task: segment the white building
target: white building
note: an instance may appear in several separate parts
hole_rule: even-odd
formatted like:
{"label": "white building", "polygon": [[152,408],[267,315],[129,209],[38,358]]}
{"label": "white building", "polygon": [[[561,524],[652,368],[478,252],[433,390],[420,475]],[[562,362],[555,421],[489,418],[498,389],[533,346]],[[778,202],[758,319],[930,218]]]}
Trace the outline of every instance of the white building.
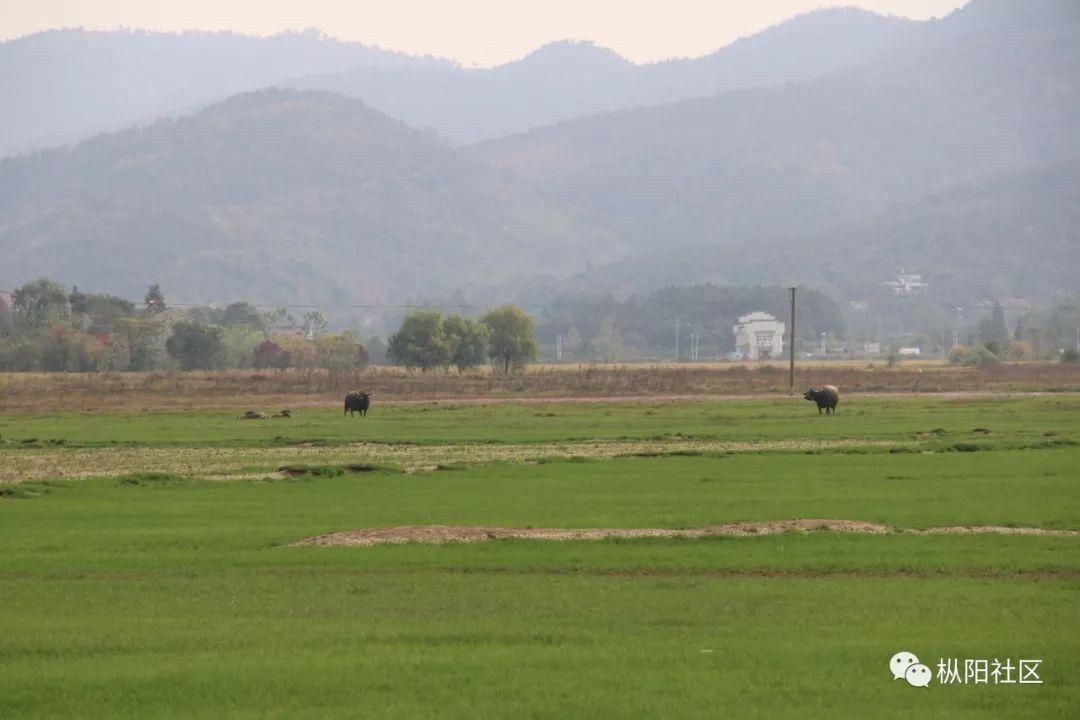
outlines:
{"label": "white building", "polygon": [[783,342],[785,325],[770,314],[762,312],[753,312],[739,318],[739,323],[733,327],[736,349],[742,358],[753,361],[783,358]]}

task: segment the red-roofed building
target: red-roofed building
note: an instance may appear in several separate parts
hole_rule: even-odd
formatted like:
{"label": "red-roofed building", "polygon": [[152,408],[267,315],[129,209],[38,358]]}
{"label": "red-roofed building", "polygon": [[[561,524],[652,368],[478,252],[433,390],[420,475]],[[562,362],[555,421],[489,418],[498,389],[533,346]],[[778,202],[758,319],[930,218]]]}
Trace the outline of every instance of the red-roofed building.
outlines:
{"label": "red-roofed building", "polygon": [[13,307],[12,293],[6,291],[0,290],[0,303],[4,304],[10,309],[14,308]]}

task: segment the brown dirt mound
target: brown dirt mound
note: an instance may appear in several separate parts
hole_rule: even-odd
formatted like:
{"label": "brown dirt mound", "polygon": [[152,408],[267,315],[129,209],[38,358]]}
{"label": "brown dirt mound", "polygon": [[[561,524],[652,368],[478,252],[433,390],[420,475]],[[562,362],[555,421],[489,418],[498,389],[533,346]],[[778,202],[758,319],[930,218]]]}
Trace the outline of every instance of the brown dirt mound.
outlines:
{"label": "brown dirt mound", "polygon": [[789,520],[718,525],[705,528],[676,529],[654,528],[598,528],[582,529],[490,527],[486,526],[402,526],[346,531],[317,536],[299,541],[293,546],[368,546],[384,544],[424,543],[429,544],[462,543],[512,539],[570,541],[616,538],[697,538],[721,536],[742,537],[773,535],[788,532],[809,532],[822,531],[842,533],[877,534],[904,532],[919,534],[1008,534],[1080,537],[1080,531],[1052,530],[990,526],[945,527],[916,530],[905,530],[877,523],[848,520],[816,519],[795,519]]}

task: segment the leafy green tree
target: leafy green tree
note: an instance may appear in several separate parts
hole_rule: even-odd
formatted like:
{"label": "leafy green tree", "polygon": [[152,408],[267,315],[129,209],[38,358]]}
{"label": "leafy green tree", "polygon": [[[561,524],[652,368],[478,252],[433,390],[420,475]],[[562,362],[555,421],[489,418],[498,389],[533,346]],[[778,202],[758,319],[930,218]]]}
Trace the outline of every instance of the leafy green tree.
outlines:
{"label": "leafy green tree", "polygon": [[270,340],[266,340],[259,345],[255,350],[253,354],[253,366],[258,369],[285,369],[289,367],[290,363],[290,353],[275,342]]}
{"label": "leafy green tree", "polygon": [[149,287],[144,297],[145,306],[149,314],[155,314],[166,309],[165,297],[160,285],[155,283]]}
{"label": "leafy green tree", "polygon": [[78,286],[73,286],[72,290],[68,297],[68,301],[72,312],[80,314],[86,314],[90,309],[88,296],[78,290]]}
{"label": "leafy green tree", "polygon": [[68,295],[62,286],[46,278],[39,278],[15,290],[12,298],[17,330],[26,334],[32,334],[48,326],[63,322],[68,319]]}
{"label": "leafy green tree", "polygon": [[490,341],[490,331],[486,325],[458,315],[453,315],[445,319],[443,324],[445,336],[450,350],[450,363],[462,371],[481,365],[485,362]]}
{"label": "leafy green tree", "polygon": [[536,358],[538,350],[532,319],[516,306],[507,305],[486,313],[480,321],[490,330],[488,354],[491,359],[501,361],[504,372],[509,373],[511,365],[522,365]]}
{"label": "leafy green tree", "polygon": [[218,361],[223,349],[222,329],[215,327],[205,327],[192,322],[179,322],[173,328],[172,333],[166,343],[166,348],[170,356],[177,360],[184,370],[209,369]]}
{"label": "leafy green tree", "polygon": [[316,367],[316,354],[314,343],[294,335],[276,335],[271,338],[289,357],[289,367],[301,369],[311,369]]}
{"label": "leafy green tree", "polygon": [[192,321],[200,325],[208,326],[211,325],[222,325],[224,316],[224,310],[207,305],[200,305],[188,309],[184,312]]}
{"label": "leafy green tree", "polygon": [[1058,342],[1067,348],[1076,348],[1077,335],[1080,331],[1080,294],[1076,294],[1058,301],[1052,309],[1048,321],[1048,328],[1056,337]]}
{"label": "leafy green tree", "polygon": [[263,314],[259,312],[256,306],[248,302],[234,302],[226,307],[223,316],[221,320],[221,324],[227,327],[234,327],[243,325],[260,330],[265,329]]}
{"label": "leafy green tree", "polygon": [[222,364],[229,368],[251,368],[255,350],[264,339],[261,331],[246,324],[239,324],[225,328],[221,333],[222,348],[221,355]]}
{"label": "leafy green tree", "polygon": [[1004,310],[999,301],[995,302],[989,317],[983,319],[978,325],[978,336],[981,343],[996,355],[1009,345],[1009,332],[1004,317]]}
{"label": "leafy green tree", "polygon": [[124,369],[135,371],[144,371],[153,369],[159,364],[163,327],[157,322],[132,318],[120,318],[113,327],[113,337],[118,346],[117,355],[126,355],[126,362],[117,362]]}
{"label": "leafy green tree", "polygon": [[387,344],[381,337],[375,336],[364,343],[365,347],[369,353],[370,363],[374,365],[385,365],[388,360],[388,351]]}
{"label": "leafy green tree", "polygon": [[53,372],[67,371],[78,372],[94,371],[101,368],[106,355],[107,348],[105,344],[93,336],[65,325],[55,325],[40,334],[39,338],[42,369]]}
{"label": "leafy green tree", "polygon": [[125,299],[105,294],[88,294],[84,296],[85,315],[90,319],[90,326],[93,331],[107,332],[113,329],[120,319],[132,316],[135,310],[134,303]]}
{"label": "leafy green tree", "polygon": [[7,304],[0,299],[0,338],[11,335],[14,330],[14,324],[11,311]]}
{"label": "leafy green tree", "polygon": [[0,371],[25,372],[40,370],[41,346],[36,340],[28,339],[26,340],[0,340]]}
{"label": "leafy green tree", "polygon": [[448,365],[451,360],[451,349],[446,337],[441,314],[436,311],[420,311],[406,317],[400,329],[389,338],[388,353],[391,359],[409,368],[419,367],[423,371]]}
{"label": "leafy green tree", "polygon": [[296,327],[296,319],[284,308],[278,308],[273,311],[263,313],[262,318],[262,326],[268,332],[274,332],[285,329],[290,329]]}
{"label": "leafy green tree", "polygon": [[351,370],[362,369],[368,365],[369,361],[367,350],[357,340],[354,336],[342,335],[340,336],[326,336],[316,341],[316,362],[320,368],[332,370]]}

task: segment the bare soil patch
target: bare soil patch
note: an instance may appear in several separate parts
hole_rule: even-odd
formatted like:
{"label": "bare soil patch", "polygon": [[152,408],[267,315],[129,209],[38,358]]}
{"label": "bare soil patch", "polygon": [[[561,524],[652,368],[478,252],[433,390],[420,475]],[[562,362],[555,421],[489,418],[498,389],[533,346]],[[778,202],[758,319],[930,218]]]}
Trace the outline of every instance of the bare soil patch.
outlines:
{"label": "bare soil patch", "polygon": [[911,530],[897,528],[882,524],[852,520],[820,519],[795,519],[776,521],[736,523],[688,529],[650,528],[599,528],[581,529],[537,528],[515,528],[488,526],[402,526],[345,531],[312,537],[297,542],[292,546],[364,546],[415,543],[431,544],[464,543],[514,539],[525,540],[570,541],[642,538],[664,538],[745,537],[773,535],[791,532],[804,533],[825,531],[838,533],[883,534],[903,532],[923,535],[940,534],[990,534],[1080,537],[1080,531],[1054,530],[992,526],[946,527]]}

